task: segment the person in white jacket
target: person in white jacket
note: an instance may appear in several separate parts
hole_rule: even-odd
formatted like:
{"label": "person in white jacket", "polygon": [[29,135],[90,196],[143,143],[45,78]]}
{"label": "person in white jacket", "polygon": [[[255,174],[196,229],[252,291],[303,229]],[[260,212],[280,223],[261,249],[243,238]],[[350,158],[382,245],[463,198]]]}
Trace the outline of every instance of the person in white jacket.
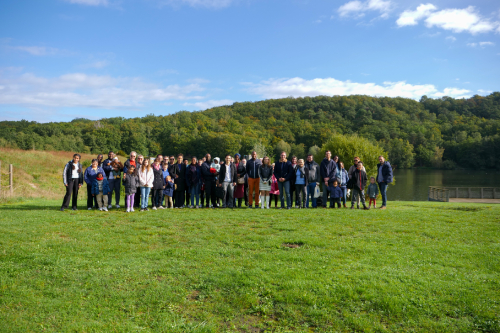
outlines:
{"label": "person in white jacket", "polygon": [[141,211],[147,211],[149,195],[150,191],[153,186],[154,175],[153,170],[151,167],[149,159],[145,159],[138,171],[140,187],[141,197]]}

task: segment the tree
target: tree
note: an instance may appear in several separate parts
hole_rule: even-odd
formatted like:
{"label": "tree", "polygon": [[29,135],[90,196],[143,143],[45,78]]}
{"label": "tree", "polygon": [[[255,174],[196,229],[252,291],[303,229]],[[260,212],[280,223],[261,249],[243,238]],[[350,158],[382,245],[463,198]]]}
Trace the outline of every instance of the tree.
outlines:
{"label": "tree", "polygon": [[287,154],[287,158],[288,157],[291,151],[291,147],[290,144],[289,144],[283,140],[280,140],[275,147],[275,156],[276,160],[280,160],[280,156],[283,151]]}
{"label": "tree", "polygon": [[413,146],[406,140],[395,138],[385,142],[384,147],[388,153],[387,160],[392,164],[402,169],[409,168],[413,167],[415,160],[415,154],[413,151]]}

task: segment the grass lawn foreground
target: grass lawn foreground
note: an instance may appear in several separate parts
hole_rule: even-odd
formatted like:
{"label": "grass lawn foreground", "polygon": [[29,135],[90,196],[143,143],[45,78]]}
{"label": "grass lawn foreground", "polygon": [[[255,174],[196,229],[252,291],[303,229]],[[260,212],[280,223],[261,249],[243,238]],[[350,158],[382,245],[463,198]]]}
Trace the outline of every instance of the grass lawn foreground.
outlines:
{"label": "grass lawn foreground", "polygon": [[311,209],[307,210],[191,209],[125,213],[123,209],[104,212],[83,210],[58,212],[62,200],[33,199],[0,206],[0,332],[500,332],[500,205],[417,202],[390,202],[388,210]]}

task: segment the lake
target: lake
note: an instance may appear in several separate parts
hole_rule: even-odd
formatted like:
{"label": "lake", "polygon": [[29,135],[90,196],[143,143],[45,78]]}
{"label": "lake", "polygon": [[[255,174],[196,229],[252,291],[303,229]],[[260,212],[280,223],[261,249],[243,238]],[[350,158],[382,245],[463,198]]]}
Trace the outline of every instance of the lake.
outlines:
{"label": "lake", "polygon": [[496,170],[443,170],[421,169],[397,169],[394,173],[396,181],[395,185],[390,185],[387,191],[388,200],[411,201],[428,201],[428,186],[434,186],[457,187],[500,187],[500,172]]}

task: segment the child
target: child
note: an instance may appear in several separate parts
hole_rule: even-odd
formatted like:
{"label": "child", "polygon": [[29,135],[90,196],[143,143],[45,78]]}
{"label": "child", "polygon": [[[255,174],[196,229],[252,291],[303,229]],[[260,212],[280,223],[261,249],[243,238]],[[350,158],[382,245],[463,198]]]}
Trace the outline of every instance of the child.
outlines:
{"label": "child", "polygon": [[96,179],[92,182],[92,190],[91,188],[92,195],[96,197],[99,210],[102,211],[108,211],[108,195],[111,193],[107,179],[103,177],[103,173],[99,172]]}
{"label": "child", "polygon": [[367,190],[367,193],[370,199],[369,202],[369,208],[371,208],[372,200],[375,208],[376,208],[376,198],[379,192],[379,190],[377,185],[375,182],[375,177],[371,177],[370,179],[370,183]]}
{"label": "child", "polygon": [[[365,202],[364,188],[366,187],[367,176],[365,171],[363,170],[364,168],[363,164],[360,160],[357,164],[356,168],[352,175],[354,179],[354,185],[352,190],[351,209],[354,209],[354,205],[358,197],[359,197],[364,209],[366,210],[369,209],[366,205]],[[359,204],[357,208],[359,209]]]}
{"label": "child", "polygon": [[127,210],[126,208],[126,212],[134,212],[134,197],[137,190],[139,186],[139,178],[135,170],[135,166],[131,165],[127,171],[124,175],[123,182],[125,188],[126,200],[125,199]]}
{"label": "child", "polygon": [[[270,196],[275,196],[274,197],[275,203],[275,208],[277,208],[278,201],[279,197],[279,191],[278,182],[276,178],[273,174],[271,178],[271,185]],[[271,197],[270,197],[270,201],[272,201]],[[274,167],[274,162],[273,165]]]}
{"label": "child", "polygon": [[[220,170],[221,165],[219,163],[220,160],[219,157],[215,157],[213,162],[210,167],[216,170],[216,175],[215,179],[217,180]],[[216,198],[216,204],[219,208],[220,206],[220,198]]]}
{"label": "child", "polygon": [[337,208],[341,208],[341,199],[343,195],[342,189],[338,185],[338,181],[337,179],[333,180],[333,181],[331,186],[328,186],[328,190],[330,194],[330,208],[335,208],[335,203],[337,203]]}
{"label": "child", "polygon": [[167,177],[166,175],[165,181],[166,185],[164,191],[163,189],[163,193],[165,197],[165,206],[167,209],[170,205],[170,208],[174,208],[173,205],[173,200],[172,200],[174,189],[174,181],[169,174]]}
{"label": "child", "polygon": [[[170,174],[168,170],[168,162],[162,162],[162,170],[163,178],[165,185],[166,186],[168,182],[166,180],[168,175],[169,177],[170,175]],[[164,187],[162,194],[163,194],[162,199],[162,201],[160,205],[160,208],[164,208],[161,206],[163,203],[163,199],[165,198],[165,207],[168,208],[168,199],[166,199],[165,196],[165,191],[166,187]]]}

